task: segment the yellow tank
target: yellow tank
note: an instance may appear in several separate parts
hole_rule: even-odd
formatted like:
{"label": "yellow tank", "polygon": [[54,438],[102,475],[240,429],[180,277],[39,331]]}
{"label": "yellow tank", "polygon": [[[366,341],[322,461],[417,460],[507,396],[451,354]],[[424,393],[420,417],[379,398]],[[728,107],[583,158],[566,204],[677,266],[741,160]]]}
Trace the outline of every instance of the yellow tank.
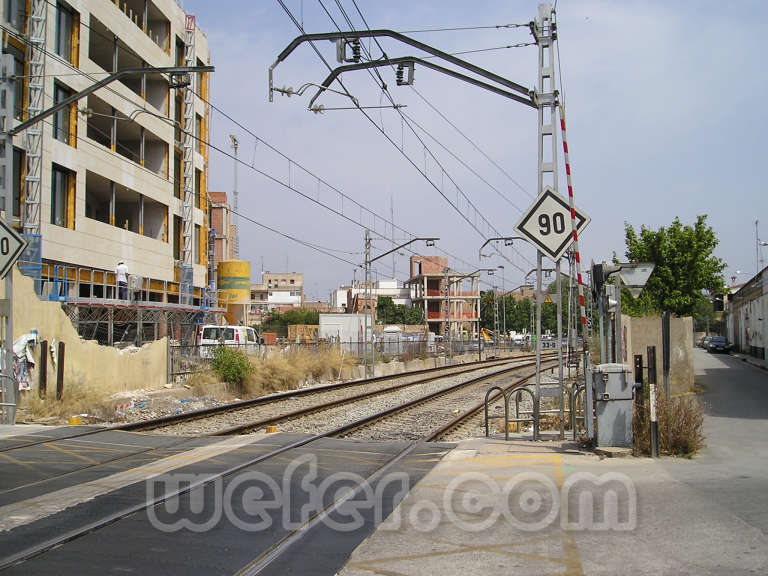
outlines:
{"label": "yellow tank", "polygon": [[250,299],[250,263],[243,261],[223,261],[218,264],[218,284],[220,305],[240,304],[247,304]]}

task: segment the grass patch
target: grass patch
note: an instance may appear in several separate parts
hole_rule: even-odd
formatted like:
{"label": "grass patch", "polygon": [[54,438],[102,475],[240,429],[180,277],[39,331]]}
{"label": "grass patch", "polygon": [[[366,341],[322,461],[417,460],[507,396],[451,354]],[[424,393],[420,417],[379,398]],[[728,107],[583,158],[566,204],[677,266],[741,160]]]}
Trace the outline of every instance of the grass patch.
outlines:
{"label": "grass patch", "polygon": [[[659,452],[662,454],[691,457],[704,446],[703,421],[703,412],[700,404],[694,396],[687,396],[671,399],[667,402],[662,392],[657,390],[657,417],[659,432]],[[633,425],[634,433],[634,448],[636,453],[650,455],[650,410],[647,398],[642,404],[635,402],[635,408]]]}
{"label": "grass patch", "polygon": [[243,392],[251,397],[272,392],[279,390],[296,388],[306,381],[314,381],[322,379],[337,380],[340,374],[342,379],[349,378],[352,374],[352,369],[357,366],[356,360],[348,356],[342,358],[342,354],[336,349],[326,350],[314,350],[301,349],[277,353],[266,359],[251,359],[253,369],[243,383]]}

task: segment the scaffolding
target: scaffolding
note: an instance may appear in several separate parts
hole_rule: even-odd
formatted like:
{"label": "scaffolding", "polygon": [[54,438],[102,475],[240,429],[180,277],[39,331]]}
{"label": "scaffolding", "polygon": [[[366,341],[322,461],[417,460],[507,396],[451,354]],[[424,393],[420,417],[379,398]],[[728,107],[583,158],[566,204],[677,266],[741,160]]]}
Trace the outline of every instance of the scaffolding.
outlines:
{"label": "scaffolding", "polygon": [[[39,292],[41,285],[40,281],[42,256],[41,251],[41,194],[43,145],[42,122],[38,122],[25,131],[26,151],[26,167],[23,224],[23,235],[28,243],[27,247],[21,258],[20,266],[22,273],[35,279],[35,289]],[[47,15],[48,2],[44,0],[30,0],[30,8],[29,31],[27,49],[27,103],[26,118],[33,118],[44,110],[45,62]]]}
{"label": "scaffolding", "polygon": [[[190,75],[188,85],[184,88],[183,109],[183,196],[182,219],[182,260],[180,270],[180,304],[190,305],[192,301],[193,279],[193,228],[194,184],[194,148],[193,143],[195,131],[194,92]],[[191,67],[195,65],[195,39],[196,25],[194,16],[187,14],[185,18],[185,39],[184,54],[185,66]]]}

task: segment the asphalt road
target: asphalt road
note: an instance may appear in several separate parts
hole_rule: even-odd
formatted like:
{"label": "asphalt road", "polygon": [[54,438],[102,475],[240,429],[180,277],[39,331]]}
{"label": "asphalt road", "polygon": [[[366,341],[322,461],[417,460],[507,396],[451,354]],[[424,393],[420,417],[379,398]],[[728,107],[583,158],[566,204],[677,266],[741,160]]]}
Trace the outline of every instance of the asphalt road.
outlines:
{"label": "asphalt road", "polygon": [[676,465],[675,461],[664,467],[672,476],[702,496],[728,507],[729,511],[751,526],[768,536],[768,372],[728,355],[708,353],[697,348],[694,359],[696,372],[695,379],[705,411],[704,431],[707,445],[689,465]]}

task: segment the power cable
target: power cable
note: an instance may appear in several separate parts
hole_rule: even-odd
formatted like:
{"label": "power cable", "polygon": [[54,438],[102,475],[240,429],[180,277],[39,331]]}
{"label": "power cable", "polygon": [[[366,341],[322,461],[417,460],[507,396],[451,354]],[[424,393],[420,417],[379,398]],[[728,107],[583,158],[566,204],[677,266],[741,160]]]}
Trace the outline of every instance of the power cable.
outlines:
{"label": "power cable", "polygon": [[[473,221],[462,212],[458,205],[453,203],[433,181],[429,177],[425,170],[423,170],[394,142],[390,136],[371,119],[369,115],[362,111],[364,115],[390,142],[425,178],[438,192],[460,215],[476,232],[485,239],[488,237]],[[413,134],[421,144],[425,152],[425,160],[427,152],[440,169],[445,177],[447,175],[450,181],[467,202],[468,206],[474,210],[476,219],[479,216],[484,224],[497,235],[501,235],[477,208],[461,189],[419,136],[409,122],[404,120]],[[278,1],[299,30],[304,34],[305,32],[291,12],[285,5],[283,0]],[[333,70],[327,61],[322,55],[314,44],[314,42],[310,42],[313,49],[329,70]],[[526,272],[523,268],[513,262],[496,248],[500,256],[522,272]],[[389,93],[386,89],[386,84],[382,80],[382,88],[385,92],[388,98],[394,105],[394,101]],[[378,40],[374,37],[374,41],[382,52],[384,58],[388,61],[386,54]],[[355,1],[352,0],[361,16],[366,27],[371,30]],[[351,98],[351,95],[338,76],[336,80]],[[523,254],[513,247],[513,250],[519,254],[524,260],[530,262]],[[403,116],[400,110],[396,109],[397,112]],[[319,0],[321,4],[323,0]],[[336,25],[339,30],[341,29]]]}
{"label": "power cable", "polygon": [[502,25],[476,26],[454,27],[423,29],[399,31],[403,34],[412,33],[442,32],[447,31],[466,31],[471,30],[494,29],[517,28],[527,28],[529,24],[504,24]]}

